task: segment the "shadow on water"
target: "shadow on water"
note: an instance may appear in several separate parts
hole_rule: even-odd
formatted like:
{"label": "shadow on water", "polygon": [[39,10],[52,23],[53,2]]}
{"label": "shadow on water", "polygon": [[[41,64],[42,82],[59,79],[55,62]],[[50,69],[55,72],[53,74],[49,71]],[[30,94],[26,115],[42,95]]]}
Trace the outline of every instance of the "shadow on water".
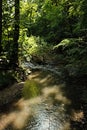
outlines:
{"label": "shadow on water", "polygon": [[36,71],[29,75],[29,76],[26,82],[22,91],[22,98],[20,99],[16,102],[12,104],[13,110],[11,109],[8,113],[4,113],[6,112],[0,114],[0,130],[87,130],[86,118],[86,109],[87,97],[86,99],[87,94],[86,77],[82,79],[82,77],[77,78],[73,77],[69,77],[66,82],[66,80],[61,81],[59,76],[45,71]]}
{"label": "shadow on water", "polygon": [[26,81],[23,89],[22,92],[23,97],[17,102],[13,104],[13,112],[12,110],[7,113],[2,113],[0,117],[0,130],[40,130],[69,130],[69,123],[68,114],[66,113],[66,109],[65,109],[68,104],[70,104],[70,102],[63,94],[61,90],[61,86],[59,82],[56,81],[59,81],[55,79],[53,75],[47,72],[37,71],[39,72],[34,72],[27,78],[30,78]]}
{"label": "shadow on water", "polygon": [[72,76],[68,77],[66,81],[65,80],[66,84],[63,89],[64,90],[61,90],[65,92],[65,96],[69,99],[71,100],[71,104],[69,110],[70,110],[71,118],[71,123],[72,129],[79,130],[87,130],[87,75],[81,75],[83,76],[76,75],[78,76]]}

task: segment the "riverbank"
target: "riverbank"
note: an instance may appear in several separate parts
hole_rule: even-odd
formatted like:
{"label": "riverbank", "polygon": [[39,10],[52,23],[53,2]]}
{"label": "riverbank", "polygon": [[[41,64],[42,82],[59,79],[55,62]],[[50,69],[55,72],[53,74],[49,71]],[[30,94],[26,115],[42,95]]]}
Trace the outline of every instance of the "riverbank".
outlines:
{"label": "riverbank", "polygon": [[[5,106],[3,105],[6,105],[10,104],[18,99],[22,96],[21,94],[23,86],[24,86],[24,82],[19,82],[21,83],[16,83],[6,88],[1,91],[0,92],[0,108],[2,108]],[[0,109],[0,110],[1,111],[3,110]]]}
{"label": "riverbank", "polygon": [[[74,128],[78,127],[79,130],[82,130],[83,127],[86,127],[86,108],[85,103],[87,102],[83,99],[86,99],[86,97],[84,97],[86,93],[85,82],[86,84],[85,80],[79,79],[71,79],[71,78],[66,80],[66,79],[62,81],[59,75],[57,75],[54,73],[44,70],[34,70],[29,76],[28,74],[27,81],[25,82],[19,83],[12,86],[8,89],[6,88],[4,92],[3,90],[1,94],[0,92],[0,97],[2,94],[2,100],[4,103],[5,106],[5,102],[7,102],[7,104],[9,104],[8,108],[9,108],[13,107],[11,111],[7,110],[5,107],[5,110],[3,105],[2,111],[3,110],[4,110],[4,114],[9,113],[7,116],[7,120],[11,115],[10,112],[14,113],[19,119],[22,115],[20,115],[22,111],[24,112],[25,108],[27,108],[26,111],[26,113],[28,108],[30,111],[30,106],[37,104],[39,104],[42,102],[48,104],[48,107],[46,104],[46,111],[51,111],[53,105],[55,105],[58,103],[61,107],[60,107],[59,106],[59,110],[57,106],[58,111],[62,111],[62,109],[65,109],[69,116],[68,118],[69,122],[72,126],[67,125],[69,126],[67,127],[72,127],[70,130],[72,130],[72,128]],[[27,98],[29,97],[29,101],[25,98],[24,99],[22,91],[25,83],[25,89],[28,89],[24,92],[28,94]],[[18,121],[19,123],[15,122],[17,123],[17,127],[20,126],[20,122]],[[12,103],[16,105],[16,110],[15,107],[11,105]],[[15,110],[19,112],[19,114],[16,113],[15,112]],[[69,129],[70,128],[66,128],[65,130],[69,130]],[[15,130],[15,127],[14,129],[11,127],[12,128],[11,130]],[[30,97],[30,95],[36,97]],[[7,100],[7,99],[9,99],[8,103]],[[31,85],[35,85],[34,87]],[[62,107],[64,107],[65,108],[60,108]],[[84,88],[82,87],[83,85],[84,87]],[[42,108],[41,112],[43,110]],[[19,118],[18,115],[20,116]],[[26,115],[25,117],[27,118]],[[7,122],[9,121],[8,119]],[[40,90],[40,94],[39,92]],[[25,97],[25,93],[24,95]],[[23,99],[21,99],[22,97]],[[17,119],[16,117],[15,119]],[[24,119],[23,117],[22,119]],[[83,122],[84,120],[84,124]],[[6,126],[8,126],[7,124]],[[37,88],[38,87],[40,88]],[[28,103],[29,102],[29,105]],[[23,107],[23,110],[22,109]],[[57,110],[56,111],[57,113]],[[12,119],[13,121],[13,118]],[[11,123],[11,120],[10,121]]]}

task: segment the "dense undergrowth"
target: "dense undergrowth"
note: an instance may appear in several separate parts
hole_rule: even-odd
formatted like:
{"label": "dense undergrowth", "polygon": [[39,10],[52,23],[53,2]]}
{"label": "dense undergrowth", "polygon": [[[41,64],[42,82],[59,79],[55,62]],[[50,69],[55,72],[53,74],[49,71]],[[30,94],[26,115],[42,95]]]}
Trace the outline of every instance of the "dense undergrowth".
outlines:
{"label": "dense undergrowth", "polygon": [[[78,75],[82,75],[87,74],[87,42],[85,41],[81,38],[70,38],[64,39],[59,43],[55,45],[51,44],[51,45],[44,41],[43,38],[34,36],[29,37],[25,35],[24,37],[20,38],[19,43],[20,41],[19,54],[19,59],[20,67],[15,69],[16,70],[11,69],[7,69],[6,71],[6,65],[7,65],[6,61],[2,62],[5,64],[1,64],[2,68],[1,67],[0,80],[0,89],[5,89],[3,88],[7,87],[15,82],[19,82],[22,80],[26,79],[26,75],[25,73],[26,69],[21,67],[22,63],[26,62],[31,62],[39,64],[49,64],[56,65],[56,66],[64,68],[70,72],[67,72],[74,76]],[[3,65],[5,69],[1,69],[3,68]]]}
{"label": "dense undergrowth", "polygon": [[53,47],[53,49],[55,53],[56,56],[58,53],[57,59],[59,56],[60,61],[62,60],[66,68],[69,67],[74,67],[78,69],[80,71],[78,72],[87,73],[87,68],[86,70],[87,66],[87,59],[86,61],[87,57],[87,42],[80,38],[79,39],[73,38],[68,38],[63,40],[59,43],[59,44]]}
{"label": "dense undergrowth", "polygon": [[20,68],[16,68],[16,70],[9,69],[5,70],[0,70],[0,91],[4,90],[5,88],[9,88],[11,86],[15,83],[17,83],[25,80],[26,79],[26,75],[23,68],[19,67]]}
{"label": "dense undergrowth", "polygon": [[[22,63],[26,61],[35,63],[40,64],[49,64],[63,67],[67,70],[72,71],[72,74],[77,74],[81,75],[85,73],[86,75],[87,71],[87,18],[87,7],[86,0],[69,1],[69,0],[58,1],[48,0],[37,0],[23,1],[19,1],[19,6],[18,6],[18,2],[9,0],[9,2],[7,1],[2,1],[1,8],[1,17],[0,17],[2,22],[0,23],[1,27],[0,50],[0,86],[8,86],[15,78],[18,83],[22,78],[21,78],[20,73],[24,73],[24,68],[21,68]],[[10,65],[12,66],[17,63],[17,65],[19,61],[19,65],[17,69],[17,66],[15,70],[10,67],[10,69],[8,69]],[[16,3],[18,7],[16,8]]]}

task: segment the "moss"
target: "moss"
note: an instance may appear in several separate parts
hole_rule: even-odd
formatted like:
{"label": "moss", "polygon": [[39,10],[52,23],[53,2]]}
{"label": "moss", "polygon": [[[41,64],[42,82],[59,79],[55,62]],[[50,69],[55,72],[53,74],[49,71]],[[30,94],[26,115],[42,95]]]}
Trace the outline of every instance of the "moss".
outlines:
{"label": "moss", "polygon": [[24,85],[24,87],[22,93],[24,98],[26,99],[38,96],[40,93],[40,84],[33,80],[27,80]]}

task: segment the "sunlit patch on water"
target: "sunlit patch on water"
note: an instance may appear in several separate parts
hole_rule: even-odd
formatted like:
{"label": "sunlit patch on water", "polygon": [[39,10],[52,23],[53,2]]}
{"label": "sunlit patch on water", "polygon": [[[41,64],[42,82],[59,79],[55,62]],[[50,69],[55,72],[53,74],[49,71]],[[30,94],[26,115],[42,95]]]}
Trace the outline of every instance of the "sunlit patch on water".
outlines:
{"label": "sunlit patch on water", "polygon": [[[65,115],[64,111],[65,113],[65,111],[62,105],[60,106],[56,105],[58,106],[52,106],[52,107],[48,109],[48,106],[46,104],[42,104],[40,105],[35,107],[35,114],[28,124],[27,129],[25,130],[69,130],[69,125],[67,117],[68,119],[68,115]],[[57,111],[60,110],[61,110],[61,113]],[[66,128],[68,129],[65,129]]]}
{"label": "sunlit patch on water", "polygon": [[[6,130],[9,130],[9,127],[8,127],[11,123],[12,127],[12,130],[17,130],[15,129],[24,130],[64,130],[65,128],[65,126],[69,120],[67,119],[68,117],[67,113],[66,115],[66,111],[65,107],[64,102],[61,101],[61,103],[56,102],[56,104],[54,104],[55,98],[58,93],[57,88],[45,88],[49,91],[48,92],[47,94],[44,89],[42,95],[38,96],[34,98],[28,99],[27,100],[23,99],[19,100],[16,104],[13,105],[16,107],[15,111],[12,112],[1,118],[0,123],[1,121],[1,126],[0,130],[5,130],[6,127]],[[54,96],[51,95],[53,94]],[[70,129],[65,129],[68,130]],[[58,102],[58,99],[57,100]],[[2,123],[3,122],[5,123]]]}
{"label": "sunlit patch on water", "polygon": [[79,110],[81,111],[74,111],[73,109],[72,114],[72,120],[75,121],[82,122],[80,121],[84,118],[84,114],[83,111]]}
{"label": "sunlit patch on water", "polygon": [[[71,102],[65,97],[63,92],[61,90],[61,85],[51,85],[53,84],[47,86],[47,82],[45,85],[45,81],[46,83],[50,77],[51,76],[47,76],[47,79],[45,76],[45,80],[43,77],[41,81],[43,81],[42,83],[42,87],[40,83],[39,85],[37,81],[30,79],[30,83],[28,80],[25,84],[25,87],[22,92],[23,98],[19,100],[19,101],[14,104],[15,108],[16,109],[12,112],[7,114],[6,117],[1,117],[0,121],[2,126],[0,130],[9,130],[9,125],[12,125],[11,130],[17,130],[15,129],[24,130],[69,130],[70,126],[69,125],[69,117],[66,111],[66,105],[69,105]],[[3,122],[5,123],[2,123]]]}
{"label": "sunlit patch on water", "polygon": [[57,101],[65,104],[70,104],[71,103],[69,99],[66,98],[63,94],[63,92],[61,92],[60,87],[61,86],[53,86],[55,87],[52,87],[48,88],[50,87],[45,87],[42,91],[44,98],[48,99],[50,96],[52,100],[51,99],[51,103],[53,99],[54,102],[56,99],[56,103]]}

